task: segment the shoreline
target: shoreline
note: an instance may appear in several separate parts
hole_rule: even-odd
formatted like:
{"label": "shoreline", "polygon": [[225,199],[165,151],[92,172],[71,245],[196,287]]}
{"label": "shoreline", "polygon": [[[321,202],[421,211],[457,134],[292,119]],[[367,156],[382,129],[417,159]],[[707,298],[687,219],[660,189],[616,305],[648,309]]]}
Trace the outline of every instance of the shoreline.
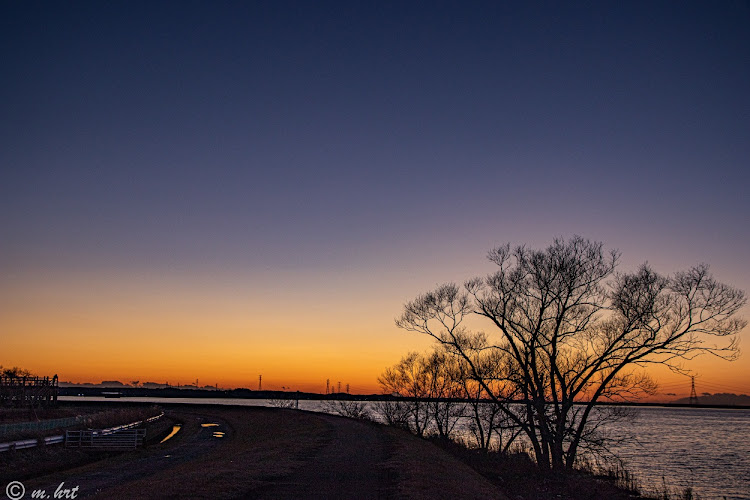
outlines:
{"label": "shoreline", "polygon": [[[272,399],[310,401],[348,400],[359,401],[412,400],[409,398],[400,398],[388,395],[377,395],[327,394],[275,391],[250,391],[251,395],[230,395],[231,391],[210,391],[187,389],[154,389],[124,388],[120,394],[116,396],[102,394],[106,392],[112,392],[107,390],[87,388],[87,391],[60,391],[59,401],[63,402],[94,402],[127,400],[134,403],[134,398],[152,398],[160,400],[179,399],[217,399],[242,401],[247,400],[267,400]],[[601,402],[597,406],[647,407],[666,408],[707,409],[733,409],[746,410],[750,409],[750,405],[708,404],[661,403],[651,402],[633,402],[623,403]],[[516,401],[511,404],[523,404],[523,401]],[[468,402],[458,398],[455,402]],[[424,401],[432,401],[428,398],[420,398]],[[248,406],[241,403],[237,403],[238,406]],[[586,403],[575,403],[575,405],[581,405]],[[444,401],[442,398],[436,401]]]}

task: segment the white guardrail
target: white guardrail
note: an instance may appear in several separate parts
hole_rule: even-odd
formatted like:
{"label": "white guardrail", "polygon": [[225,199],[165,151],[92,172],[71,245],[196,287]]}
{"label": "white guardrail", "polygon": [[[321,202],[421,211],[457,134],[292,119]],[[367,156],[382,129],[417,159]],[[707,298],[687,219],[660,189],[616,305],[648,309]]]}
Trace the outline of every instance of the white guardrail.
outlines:
{"label": "white guardrail", "polygon": [[[44,439],[29,439],[0,443],[0,452],[30,448],[37,446],[43,441],[44,445],[60,444],[65,442],[65,435],[57,435],[42,438]],[[98,431],[99,434],[104,435],[112,434],[122,430],[128,429],[142,425],[144,421],[139,421],[128,424],[105,429]],[[160,414],[145,420],[145,422],[149,423],[157,420],[164,416],[164,412],[161,412]]]}

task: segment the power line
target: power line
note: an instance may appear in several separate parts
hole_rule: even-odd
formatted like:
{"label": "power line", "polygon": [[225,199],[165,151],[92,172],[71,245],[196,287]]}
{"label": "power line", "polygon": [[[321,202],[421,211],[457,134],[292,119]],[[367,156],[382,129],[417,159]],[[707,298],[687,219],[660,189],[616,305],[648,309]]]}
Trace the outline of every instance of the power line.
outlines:
{"label": "power line", "polygon": [[695,378],[693,375],[691,378],[691,390],[689,398],[689,404],[692,405],[697,405],[698,403],[698,399],[695,387]]}
{"label": "power line", "polygon": [[747,387],[743,388],[736,386],[732,386],[724,384],[712,382],[701,381],[699,385],[704,386],[714,391],[722,391],[724,392],[729,391],[737,393],[745,392],[749,389]]}
{"label": "power line", "polygon": [[[747,392],[750,388],[737,385],[734,386],[711,381],[704,380],[697,376],[699,385],[703,388],[706,388],[715,391]],[[687,382],[670,382],[668,383],[659,383],[658,386],[659,392],[673,392],[681,390],[681,389],[687,391]]]}

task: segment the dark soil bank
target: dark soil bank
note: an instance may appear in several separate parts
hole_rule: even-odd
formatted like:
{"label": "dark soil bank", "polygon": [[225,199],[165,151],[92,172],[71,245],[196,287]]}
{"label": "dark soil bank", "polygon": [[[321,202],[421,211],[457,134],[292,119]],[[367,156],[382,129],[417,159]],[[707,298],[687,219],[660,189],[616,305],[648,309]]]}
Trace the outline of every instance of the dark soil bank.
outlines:
{"label": "dark soil bank", "polygon": [[506,498],[497,486],[451,454],[425,441],[398,430],[374,424],[329,415],[271,408],[237,407],[181,406],[167,410],[167,417],[182,424],[181,431],[161,445],[158,438],[142,449],[126,453],[86,457],[83,452],[54,447],[17,451],[15,457],[4,457],[3,486],[13,480],[22,480],[28,495],[43,488],[51,498],[62,482],[62,490],[76,488],[76,498],[263,498],[267,499],[290,498]]}

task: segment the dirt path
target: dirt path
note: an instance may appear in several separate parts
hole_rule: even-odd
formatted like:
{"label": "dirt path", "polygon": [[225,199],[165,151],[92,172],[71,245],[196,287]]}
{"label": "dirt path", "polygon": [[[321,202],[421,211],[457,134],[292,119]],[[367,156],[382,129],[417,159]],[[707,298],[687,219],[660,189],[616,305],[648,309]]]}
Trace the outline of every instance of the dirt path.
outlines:
{"label": "dirt path", "polygon": [[[156,474],[163,474],[180,465],[192,462],[209,452],[225,444],[225,440],[231,440],[232,434],[231,427],[224,421],[211,414],[201,413],[186,413],[180,412],[179,417],[183,424],[178,434],[167,443],[151,445],[145,449],[113,457],[72,470],[53,474],[36,481],[26,481],[25,485],[30,494],[32,490],[43,490],[52,496],[62,482],[64,489],[71,489],[78,486],[76,498],[85,498],[96,495],[109,498],[109,490],[131,482],[140,481]],[[225,433],[223,438],[213,437],[216,431]],[[201,427],[205,423],[214,423],[219,425],[208,427]]]}
{"label": "dirt path", "polygon": [[[494,486],[467,466],[430,443],[398,430],[374,424],[329,415],[290,410],[253,407],[185,407],[171,407],[170,414],[184,422],[182,430],[165,444],[153,444],[145,448],[24,482],[28,499],[33,490],[45,489],[49,499],[62,482],[64,489],[78,487],[76,498],[180,499],[189,498],[221,499],[240,498],[278,499],[291,498],[333,499],[420,498],[505,498]],[[224,432],[223,437],[214,437],[215,431]],[[200,427],[207,423],[220,424],[213,427]]]}
{"label": "dirt path", "polygon": [[301,498],[316,499],[345,499],[356,498],[362,500],[393,497],[395,490],[395,480],[389,472],[386,461],[390,458],[392,446],[388,437],[380,428],[367,423],[321,415],[320,418],[326,421],[328,428],[325,434],[325,441],[318,452],[291,475],[278,481],[270,488],[259,493],[258,498],[267,499]]}

